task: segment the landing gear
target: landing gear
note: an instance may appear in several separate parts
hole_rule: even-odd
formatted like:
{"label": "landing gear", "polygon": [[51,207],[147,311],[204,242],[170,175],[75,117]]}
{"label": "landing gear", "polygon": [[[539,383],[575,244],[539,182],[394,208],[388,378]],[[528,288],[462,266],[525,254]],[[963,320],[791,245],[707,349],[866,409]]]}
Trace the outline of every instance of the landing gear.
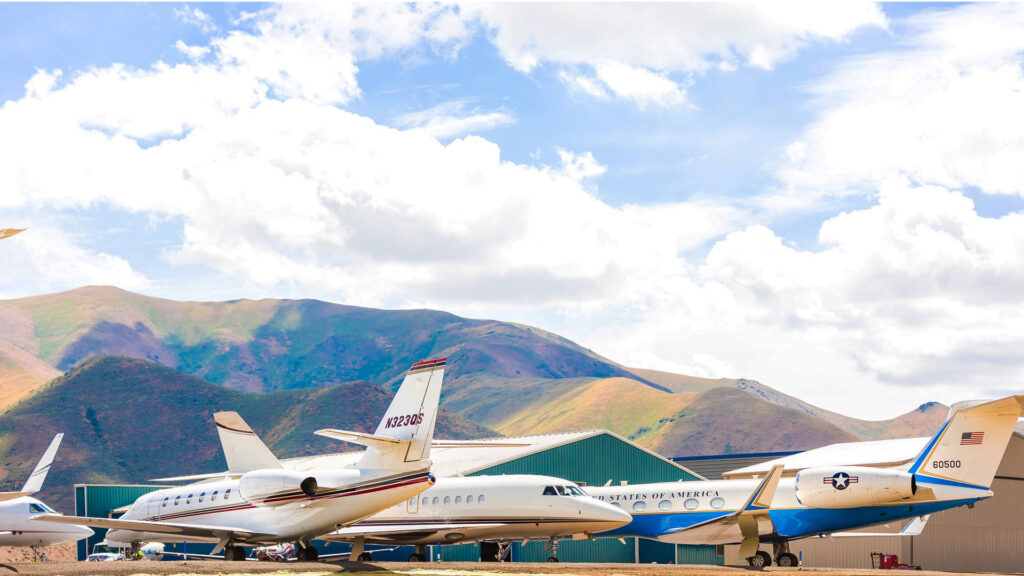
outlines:
{"label": "landing gear", "polygon": [[318,559],[318,549],[307,543],[301,543],[304,545],[297,550],[297,557],[298,561],[307,562],[316,562]]}
{"label": "landing gear", "polygon": [[773,544],[776,565],[780,567],[796,567],[798,564],[798,560],[796,556],[790,553],[788,541],[780,541]]}
{"label": "landing gear", "polygon": [[549,551],[551,554],[547,560],[547,562],[559,562],[557,557],[557,553],[559,545],[559,538],[552,536],[548,541],[543,550],[545,551]]}
{"label": "landing gear", "polygon": [[427,555],[426,545],[416,545],[414,548],[414,553],[409,557],[408,562],[425,562]]}
{"label": "landing gear", "polygon": [[224,558],[226,561],[237,562],[241,562],[246,560],[245,549],[239,546],[232,546],[234,545],[225,547],[224,552]]}
{"label": "landing gear", "polygon": [[771,565],[772,561],[771,555],[763,551],[758,551],[754,556],[747,558],[748,564],[754,567],[767,567]]}
{"label": "landing gear", "polygon": [[497,541],[498,550],[496,556],[497,562],[505,562],[508,556],[511,544],[511,542],[505,541]]}

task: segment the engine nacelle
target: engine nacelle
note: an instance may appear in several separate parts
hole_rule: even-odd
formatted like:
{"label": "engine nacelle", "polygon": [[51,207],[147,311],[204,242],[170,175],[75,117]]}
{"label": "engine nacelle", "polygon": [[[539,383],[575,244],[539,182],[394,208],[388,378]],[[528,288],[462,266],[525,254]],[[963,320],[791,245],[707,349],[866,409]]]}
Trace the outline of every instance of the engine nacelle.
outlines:
{"label": "engine nacelle", "polygon": [[820,508],[842,508],[880,504],[898,501],[912,497],[917,491],[916,480],[913,475],[903,471],[851,466],[831,466],[801,470],[796,477],[796,495],[799,502],[805,506]]}
{"label": "engine nacelle", "polygon": [[248,501],[263,506],[275,506],[287,504],[295,501],[294,496],[296,492],[300,492],[306,496],[312,496],[317,493],[318,487],[316,478],[301,473],[278,469],[261,469],[245,473],[239,480],[238,488],[240,495]]}

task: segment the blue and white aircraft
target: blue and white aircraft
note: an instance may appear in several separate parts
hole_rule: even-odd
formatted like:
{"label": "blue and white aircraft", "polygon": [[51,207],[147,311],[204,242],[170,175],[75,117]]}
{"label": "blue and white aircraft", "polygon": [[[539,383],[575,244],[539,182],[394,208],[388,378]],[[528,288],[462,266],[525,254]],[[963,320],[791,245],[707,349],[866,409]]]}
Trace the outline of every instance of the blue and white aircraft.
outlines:
{"label": "blue and white aircraft", "polygon": [[773,543],[777,565],[794,566],[798,560],[789,551],[788,541],[908,518],[914,519],[908,527],[919,530],[928,514],[978,502],[994,495],[989,489],[1017,421],[1024,411],[1024,394],[993,401],[970,401],[953,404],[946,422],[909,464],[888,468],[857,466],[825,466],[803,469],[793,477],[782,478],[782,465],[775,466],[763,479],[684,482],[596,487],[587,488],[591,496],[623,507],[633,515],[633,522],[613,531],[601,533],[597,537],[638,537],[679,544],[740,544],[740,554],[753,566],[771,565],[772,555],[757,549],[761,542]]}

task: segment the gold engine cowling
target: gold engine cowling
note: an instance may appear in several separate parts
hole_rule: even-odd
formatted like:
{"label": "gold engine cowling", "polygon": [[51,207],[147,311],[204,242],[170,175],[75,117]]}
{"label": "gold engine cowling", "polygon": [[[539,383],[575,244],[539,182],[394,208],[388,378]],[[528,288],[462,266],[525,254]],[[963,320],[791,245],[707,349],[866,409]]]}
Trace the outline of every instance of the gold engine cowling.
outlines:
{"label": "gold engine cowling", "polygon": [[262,469],[245,473],[239,480],[239,491],[242,497],[248,501],[263,506],[277,506],[295,502],[295,495],[312,496],[316,494],[318,486],[315,478],[301,473],[277,469]]}
{"label": "gold engine cowling", "polygon": [[819,508],[843,508],[881,504],[895,502],[913,497],[917,489],[916,480],[913,475],[903,471],[851,466],[831,466],[801,470],[796,477],[796,495],[799,502],[805,506]]}

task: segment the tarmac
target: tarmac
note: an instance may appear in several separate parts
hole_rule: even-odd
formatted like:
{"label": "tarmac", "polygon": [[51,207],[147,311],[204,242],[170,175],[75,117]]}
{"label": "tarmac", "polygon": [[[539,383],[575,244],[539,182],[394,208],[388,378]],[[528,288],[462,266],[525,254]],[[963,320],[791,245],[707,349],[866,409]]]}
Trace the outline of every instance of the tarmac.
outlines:
{"label": "tarmac", "polygon": [[[541,576],[745,576],[764,571],[774,576],[825,575],[877,576],[891,574],[892,570],[807,568],[799,569],[770,567],[766,569],[762,568],[690,565],[637,564],[531,563],[500,563],[448,562],[444,563],[350,562],[331,563],[321,562],[230,562],[212,560],[155,562],[141,561],[104,562],[25,562],[0,564],[0,576],[9,574],[83,576],[203,575],[241,576],[252,574],[276,574],[291,576],[318,576],[332,574],[365,574],[369,576],[491,576],[506,574]],[[912,572],[920,576],[942,576],[950,573],[929,571]],[[956,576],[970,576],[958,572]]]}

